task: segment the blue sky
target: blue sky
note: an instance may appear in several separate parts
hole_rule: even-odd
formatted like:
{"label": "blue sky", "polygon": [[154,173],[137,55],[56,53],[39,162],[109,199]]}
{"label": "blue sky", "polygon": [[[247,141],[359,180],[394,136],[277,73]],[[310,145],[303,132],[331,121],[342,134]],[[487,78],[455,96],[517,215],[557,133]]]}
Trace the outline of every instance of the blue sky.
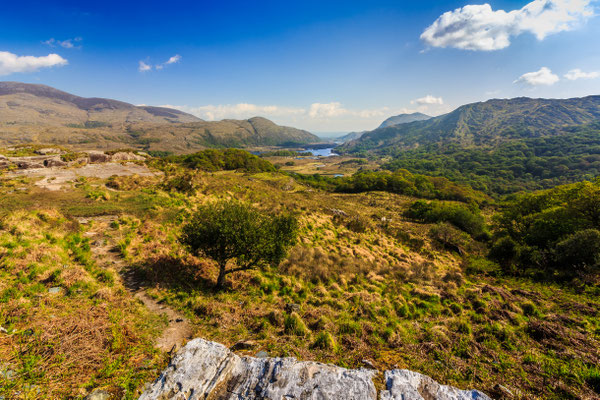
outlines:
{"label": "blue sky", "polygon": [[463,104],[498,97],[573,97],[600,93],[600,18],[596,17],[598,2],[587,0],[490,1],[488,6],[476,1],[304,1],[139,2],[25,1],[4,3],[0,19],[0,79],[46,84],[81,96],[113,98],[137,104],[168,105],[192,112],[205,119],[240,118],[261,115],[278,122],[322,133],[372,129],[391,114],[419,111],[435,115],[449,111]]}

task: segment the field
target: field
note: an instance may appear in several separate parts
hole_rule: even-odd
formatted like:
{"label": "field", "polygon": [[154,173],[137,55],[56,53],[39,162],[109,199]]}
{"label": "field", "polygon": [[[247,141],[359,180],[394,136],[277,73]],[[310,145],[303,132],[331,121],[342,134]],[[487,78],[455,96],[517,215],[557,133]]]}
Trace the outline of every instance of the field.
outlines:
{"label": "field", "polygon": [[[150,168],[161,168],[156,175],[100,178],[80,177],[67,182],[62,190],[49,191],[35,184],[42,177],[0,177],[0,327],[0,396],[7,398],[80,398],[99,388],[123,398],[135,398],[165,365],[170,355],[161,341],[174,322],[150,306],[168,307],[180,315],[190,335],[217,341],[249,355],[263,350],[270,356],[290,356],[355,368],[370,363],[379,369],[405,368],[424,373],[445,384],[479,389],[497,398],[507,389],[517,398],[591,399],[600,396],[600,288],[597,283],[571,284],[508,275],[487,258],[487,243],[446,224],[418,222],[405,214],[417,198],[389,192],[335,193],[317,189],[280,172],[190,171],[180,164],[161,165],[151,161]],[[178,240],[182,226],[198,206],[230,197],[270,212],[295,212],[300,222],[300,239],[280,266],[231,274],[224,290],[214,289],[218,269],[212,260],[190,255]],[[271,157],[267,158],[283,170],[304,173],[351,174],[371,163],[357,164],[352,157],[319,160]],[[487,204],[480,210],[488,225],[499,205]],[[444,201],[449,205],[461,206],[460,202]]]}

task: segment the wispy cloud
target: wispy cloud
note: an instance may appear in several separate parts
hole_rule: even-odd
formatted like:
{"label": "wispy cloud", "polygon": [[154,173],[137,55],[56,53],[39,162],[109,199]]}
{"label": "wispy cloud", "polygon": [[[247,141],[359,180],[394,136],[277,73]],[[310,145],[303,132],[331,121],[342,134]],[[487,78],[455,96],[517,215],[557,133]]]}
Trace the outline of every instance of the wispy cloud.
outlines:
{"label": "wispy cloud", "polygon": [[567,73],[563,76],[567,79],[573,81],[573,80],[584,79],[594,79],[600,77],[600,71],[585,72],[580,69],[572,69]]}
{"label": "wispy cloud", "polygon": [[489,4],[477,5],[469,5],[444,13],[422,33],[421,38],[426,45],[433,47],[450,47],[468,50],[480,50],[489,51],[502,49],[509,46],[511,38],[527,32],[535,35],[538,40],[543,40],[546,36],[560,32],[574,29],[580,25],[588,18],[594,15],[593,7],[589,4],[594,0],[534,0],[520,9],[508,12],[503,10],[493,10]]}
{"label": "wispy cloud", "polygon": [[77,38],[63,40],[59,40],[52,38],[48,40],[42,42],[42,43],[54,48],[55,47],[62,47],[67,49],[80,48],[81,48],[80,42],[82,41],[82,37],[75,37]]}
{"label": "wispy cloud", "polygon": [[547,67],[541,67],[540,70],[524,74],[512,83],[520,84],[518,83],[525,84],[531,86],[550,86],[558,82],[561,79],[555,74]]}
{"label": "wispy cloud", "polygon": [[24,73],[35,72],[43,68],[67,65],[68,61],[57,54],[50,54],[46,56],[37,57],[33,56],[21,56],[8,52],[0,52],[0,76],[13,74],[14,73]]}
{"label": "wispy cloud", "polygon": [[168,60],[162,63],[154,65],[149,64],[143,61],[139,61],[139,68],[138,68],[140,72],[150,71],[153,67],[156,70],[161,70],[166,67],[165,66],[178,63],[181,61],[182,57],[178,54],[176,54],[168,59]]}
{"label": "wispy cloud", "polygon": [[140,72],[144,72],[148,71],[152,69],[152,66],[148,64],[143,61],[139,61],[138,69]]}
{"label": "wispy cloud", "polygon": [[444,103],[442,97],[435,97],[431,95],[426,95],[426,96],[411,101],[411,104],[426,105],[443,105]]}

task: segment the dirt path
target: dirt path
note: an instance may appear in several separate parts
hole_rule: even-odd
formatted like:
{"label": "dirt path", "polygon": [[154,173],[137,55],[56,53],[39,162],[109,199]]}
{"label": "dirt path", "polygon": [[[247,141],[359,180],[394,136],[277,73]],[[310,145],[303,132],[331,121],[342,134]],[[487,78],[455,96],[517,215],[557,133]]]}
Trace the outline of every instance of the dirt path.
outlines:
{"label": "dirt path", "polygon": [[86,237],[90,238],[90,247],[98,265],[102,267],[114,269],[121,278],[124,286],[135,298],[142,302],[149,311],[156,314],[165,314],[168,320],[168,326],[156,341],[155,346],[162,351],[170,351],[180,348],[184,342],[192,338],[192,330],[190,322],[182,315],[176,311],[158,302],[147,295],[133,274],[126,269],[127,264],[120,255],[114,238],[106,234],[116,231],[109,225],[119,217],[115,216],[101,216],[90,218],[81,218],[78,222],[89,228],[85,233]]}

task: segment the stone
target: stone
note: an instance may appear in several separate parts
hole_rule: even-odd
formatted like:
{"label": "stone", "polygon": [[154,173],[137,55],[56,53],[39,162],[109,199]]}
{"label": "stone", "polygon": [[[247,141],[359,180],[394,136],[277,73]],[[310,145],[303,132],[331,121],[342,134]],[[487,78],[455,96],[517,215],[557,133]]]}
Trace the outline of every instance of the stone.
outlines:
{"label": "stone", "polygon": [[111,161],[111,156],[108,155],[103,152],[97,151],[90,151],[89,153],[88,151],[88,156],[91,163],[103,163]]}
{"label": "stone", "polygon": [[496,393],[500,395],[500,398],[506,399],[510,399],[515,397],[511,390],[504,386],[500,384],[496,384],[493,389]]}
{"label": "stone", "polygon": [[111,161],[115,162],[126,161],[142,161],[146,159],[144,157],[131,152],[117,152],[111,156]]}
{"label": "stone", "polygon": [[62,152],[60,149],[56,148],[43,148],[35,151],[36,154],[44,155],[57,154],[61,154]]}
{"label": "stone", "polygon": [[56,158],[52,158],[44,160],[44,166],[47,167],[60,167],[65,166],[68,164],[57,157],[58,158]]}
{"label": "stone", "polygon": [[61,293],[62,289],[61,287],[53,287],[48,290],[48,292],[51,294],[56,294]]}
{"label": "stone", "polygon": [[461,390],[451,386],[442,385],[425,375],[420,374],[415,371],[395,369],[396,370],[386,371],[384,375],[386,386],[386,390],[382,391],[380,395],[380,400],[427,400],[431,399],[442,400],[490,400],[492,399],[483,393],[476,390]]}
{"label": "stone", "polygon": [[108,391],[96,389],[84,398],[84,400],[108,400],[111,398],[111,394]]}
{"label": "stone", "polygon": [[16,166],[20,169],[27,169],[44,168],[44,166],[42,163],[34,161],[18,161]]}
{"label": "stone", "polygon": [[255,357],[260,358],[264,358],[268,357],[268,352],[264,351],[266,350],[262,350],[258,352],[257,352],[255,356]]}
{"label": "stone", "polygon": [[2,333],[7,334],[8,332],[4,327],[0,326],[0,333]]}
{"label": "stone", "polygon": [[363,359],[362,362],[362,364],[366,367],[370,369],[377,369],[371,360]]}
{"label": "stone", "polygon": [[230,350],[235,351],[243,350],[247,350],[251,349],[257,345],[255,341],[249,340],[245,340],[247,341],[240,341],[236,343],[232,346],[231,345]]}
{"label": "stone", "polygon": [[223,400],[254,399],[276,400],[285,399],[376,400],[376,391],[372,378],[376,375],[376,371],[363,369],[351,370],[331,365],[308,361],[300,362],[293,358],[259,358],[238,356],[221,344],[198,339],[189,342],[172,360],[170,364],[149,389],[145,391],[139,399],[147,400],[185,399],[190,400],[216,398]]}

